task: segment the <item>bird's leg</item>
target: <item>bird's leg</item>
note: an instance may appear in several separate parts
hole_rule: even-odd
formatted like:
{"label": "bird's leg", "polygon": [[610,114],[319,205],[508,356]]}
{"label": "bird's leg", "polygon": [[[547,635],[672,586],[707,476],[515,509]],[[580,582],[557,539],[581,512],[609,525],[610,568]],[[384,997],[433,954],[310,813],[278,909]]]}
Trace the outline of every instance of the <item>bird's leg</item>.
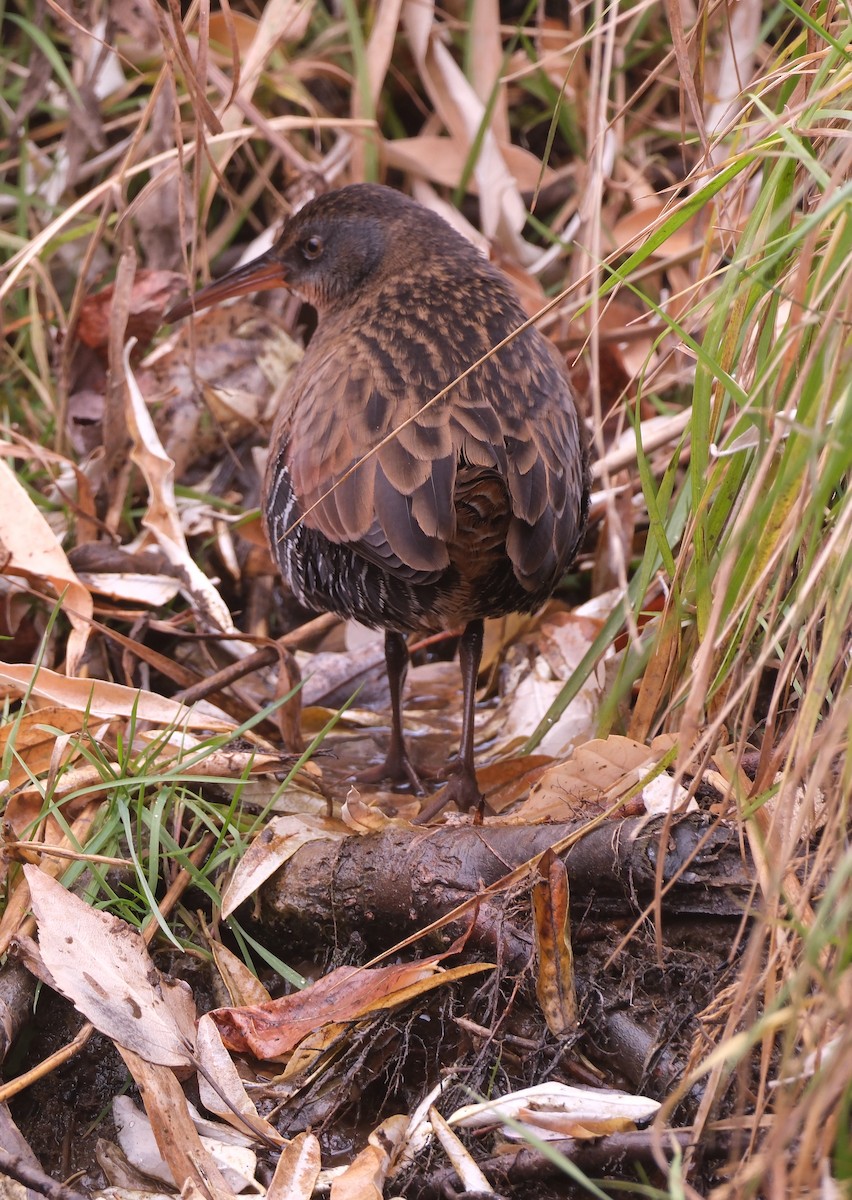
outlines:
{"label": "bird's leg", "polygon": [[469,622],[462,635],[459,646],[459,657],[463,688],[463,716],[458,765],[451,774],[446,785],[424,807],[416,819],[417,824],[425,823],[451,803],[455,803],[458,809],[465,812],[481,802],[482,796],[477,782],[474,763],[474,744],[476,687],[483,647],[484,625],[483,620],[478,619]]}
{"label": "bird's leg", "polygon": [[391,738],[384,764],[359,774],[359,781],[371,783],[386,780],[396,784],[408,783],[418,795],[424,794],[423,785],[407,754],[403,731],[403,709],[402,694],[409,663],[409,655],[405,637],[397,632],[385,631],[385,659],[391,699]]}

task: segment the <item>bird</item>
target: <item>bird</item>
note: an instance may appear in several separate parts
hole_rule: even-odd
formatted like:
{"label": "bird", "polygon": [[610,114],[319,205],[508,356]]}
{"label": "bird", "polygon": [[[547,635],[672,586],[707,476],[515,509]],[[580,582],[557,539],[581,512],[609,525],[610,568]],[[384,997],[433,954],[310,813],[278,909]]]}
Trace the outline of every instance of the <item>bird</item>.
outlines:
{"label": "bird", "polygon": [[282,397],[272,430],[261,507],[272,556],[295,597],[310,610],[328,611],[383,630],[392,711],[390,739],[384,764],[362,778],[425,790],[406,746],[403,728],[403,689],[409,663],[408,637],[460,630],[459,655],[463,694],[461,735],[457,761],[428,808],[429,818],[453,803],[463,813],[483,803],[474,763],[475,703],[485,618],[535,611],[553,594],[574,558],[589,516],[589,462],[587,440],[564,361],[550,341],[528,321],[510,279],[437,213],[397,190],[381,184],[356,183],[319,194],[289,216],[271,250],[197,291],[164,315],[169,324],[232,297],[283,286],[317,311],[316,327]]}

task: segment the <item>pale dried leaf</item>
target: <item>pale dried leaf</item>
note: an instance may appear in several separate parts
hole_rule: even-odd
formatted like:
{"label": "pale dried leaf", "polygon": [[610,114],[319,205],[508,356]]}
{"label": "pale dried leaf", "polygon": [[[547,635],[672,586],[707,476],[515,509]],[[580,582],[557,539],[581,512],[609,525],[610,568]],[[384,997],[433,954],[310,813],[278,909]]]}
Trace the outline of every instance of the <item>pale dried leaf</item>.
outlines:
{"label": "pale dried leaf", "polygon": [[[205,1014],[199,1019],[196,1043],[196,1052],[199,1064],[204,1070],[199,1070],[199,1100],[207,1110],[222,1118],[242,1133],[249,1131],[268,1143],[283,1145],[284,1140],[274,1127],[259,1115],[255,1106],[250,1099],[230,1056],[223,1045],[219,1032],[209,1015]],[[210,1083],[215,1080],[216,1088]]]}
{"label": "pale dried leaf", "polygon": [[145,478],[149,494],[148,508],[141,523],[152,535],[183,581],[185,590],[198,607],[201,619],[207,624],[226,633],[237,633],[227,607],[212,583],[204,574],[190,555],[178,513],[174,489],[174,463],[164,450],[130,365],[131,340],[125,346],[123,359],[129,400],[127,408],[128,427],[134,444],[130,456]]}
{"label": "pale dried leaf", "polygon": [[488,1181],[469,1152],[436,1109],[432,1107],[429,1113],[429,1120],[433,1131],[461,1182],[463,1192],[490,1194],[492,1190]]}
{"label": "pale dried leaf", "polygon": [[369,1135],[368,1145],[331,1185],[331,1200],[383,1200],[384,1186],[404,1139],[408,1124],[406,1116],[391,1116]]}
{"label": "pale dried leaf", "polygon": [[57,988],[103,1033],[149,1062],[173,1066],[191,1065],[195,1031],[194,1006],[189,988],[183,982],[167,980],[153,965],[141,935],[123,921],[90,907],[35,866],[23,867],[39,929],[39,950]]}
{"label": "pale dried leaf", "polygon": [[257,25],[253,41],[241,65],[239,94],[242,99],[251,100],[270,56],[282,42],[297,43],[303,39],[310,22],[314,6],[313,0],[267,0],[260,9],[261,18]]}
{"label": "pale dried leaf", "polygon": [[[489,1125],[508,1118],[546,1140],[566,1135],[546,1129],[548,1118],[555,1115],[575,1123],[590,1126],[596,1122],[625,1121],[633,1123],[650,1120],[661,1107],[657,1101],[616,1090],[574,1087],[558,1083],[547,1083],[510,1093],[497,1099],[459,1108],[449,1119],[449,1125],[468,1129]],[[503,1133],[512,1138],[523,1138],[523,1132],[506,1125]],[[540,1124],[536,1119],[538,1112],[543,1115]]]}
{"label": "pale dried leaf", "polygon": [[493,91],[496,88],[496,99],[490,115],[490,126],[502,148],[511,142],[508,105],[508,90],[500,78],[504,68],[504,55],[501,32],[501,16],[499,0],[478,0],[470,7],[470,71],[472,86],[486,111]]}
{"label": "pale dried leaf", "polygon": [[[672,812],[698,812],[698,805],[694,797],[687,801],[688,791],[668,774],[664,773],[657,776],[646,784],[642,791],[642,799],[647,813],[652,816],[667,815]],[[645,769],[640,767],[637,771],[638,780],[642,779],[646,773]]]}
{"label": "pale dried leaf", "polygon": [[271,1182],[268,1187],[266,1200],[311,1200],[319,1175],[321,1167],[320,1145],[316,1136],[308,1132],[303,1132],[295,1137],[282,1151]]}
{"label": "pale dried leaf", "polygon": [[121,1148],[132,1166],[155,1179],[183,1189],[189,1181],[199,1188],[202,1196],[211,1200],[229,1200],[252,1180],[256,1158],[249,1148],[215,1143],[212,1138],[199,1138],[184,1095],[174,1074],[166,1068],[135,1061],[132,1056],[125,1056],[134,1078],[140,1086],[146,1105],[146,1113],[141,1112],[129,1097],[119,1096],[113,1100],[113,1116]]}
{"label": "pale dried leaf", "polygon": [[72,627],[66,650],[66,670],[69,675],[77,674],[86,649],[93,609],[92,595],[73,570],[56,536],[44,517],[6,463],[0,459],[0,548],[5,548],[4,572],[18,574],[40,586],[47,580],[55,591]]}
{"label": "pale dried leaf", "polygon": [[179,583],[171,576],[158,574],[146,575],[79,571],[79,577],[82,583],[93,592],[111,599],[145,606],[151,608],[161,607],[170,603],[180,590]]}
{"label": "pale dried leaf", "polygon": [[0,692],[12,695],[22,695],[26,692],[52,703],[105,719],[127,718],[134,716],[140,721],[149,721],[160,726],[182,729],[200,729],[213,732],[227,732],[235,727],[220,714],[213,715],[209,707],[195,705],[189,708],[175,701],[157,694],[101,680],[71,679],[43,667],[39,668],[26,664],[0,663]]}
{"label": "pale dried leaf", "polygon": [[324,817],[287,815],[276,818],[268,824],[254,840],[240,861],[222,896],[222,916],[227,917],[303,845],[315,840],[344,838],[348,832],[341,823]]}

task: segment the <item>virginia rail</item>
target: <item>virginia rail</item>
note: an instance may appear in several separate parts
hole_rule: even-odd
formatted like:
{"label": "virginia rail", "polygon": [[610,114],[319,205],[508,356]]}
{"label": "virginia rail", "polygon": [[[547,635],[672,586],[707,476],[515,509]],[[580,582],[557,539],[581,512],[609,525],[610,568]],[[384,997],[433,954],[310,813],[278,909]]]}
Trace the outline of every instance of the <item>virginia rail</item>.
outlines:
{"label": "virginia rail", "polygon": [[356,184],[317,197],[288,219],[274,248],[175,306],[165,317],[169,322],[233,296],[285,286],[315,308],[319,322],[284,397],[273,428],[262,506],[272,554],[295,596],[309,608],[334,612],[385,630],[385,650],[392,705],[392,731],[386,762],[373,776],[422,788],[406,751],[402,725],[402,691],[409,659],[405,635],[463,628],[459,649],[464,698],[459,760],[429,815],[453,801],[464,811],[481,799],[474,768],[475,687],[481,655],[484,618],[536,609],[551,595],[573,557],[586,521],[589,488],[585,443],[564,365],[545,338],[531,326],[462,378],[458,378],[524,323],[525,315],[510,281],[442,218],[399,192],[380,185]]}

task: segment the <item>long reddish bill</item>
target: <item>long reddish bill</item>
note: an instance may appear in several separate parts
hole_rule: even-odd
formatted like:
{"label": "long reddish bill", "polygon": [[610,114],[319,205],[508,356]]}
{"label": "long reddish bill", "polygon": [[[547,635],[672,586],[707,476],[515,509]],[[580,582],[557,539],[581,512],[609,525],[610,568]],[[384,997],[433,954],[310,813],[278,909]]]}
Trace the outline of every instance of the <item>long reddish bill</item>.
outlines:
{"label": "long reddish bill", "polygon": [[191,313],[200,311],[220,302],[240,295],[278,288],[287,285],[282,265],[270,251],[253,261],[231,271],[171,308],[165,315],[164,322],[169,323],[182,319]]}

